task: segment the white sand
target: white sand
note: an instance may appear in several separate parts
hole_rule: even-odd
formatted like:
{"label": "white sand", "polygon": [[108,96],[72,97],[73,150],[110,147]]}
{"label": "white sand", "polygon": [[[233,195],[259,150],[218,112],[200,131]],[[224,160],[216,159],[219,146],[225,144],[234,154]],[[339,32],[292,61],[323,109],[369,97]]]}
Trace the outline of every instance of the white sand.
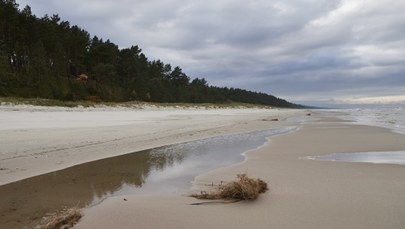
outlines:
{"label": "white sand", "polygon": [[405,149],[405,137],[382,128],[354,125],[339,120],[324,114],[318,114],[320,121],[308,122],[301,125],[301,129],[293,133],[272,138],[265,146],[247,153],[247,160],[242,163],[203,174],[196,178],[194,189],[204,188],[201,184],[233,179],[236,173],[247,172],[250,176],[262,178],[270,183],[270,190],[255,201],[229,204],[215,204],[194,206],[189,204],[200,201],[184,196],[151,196],[129,195],[110,198],[98,205],[84,211],[84,217],[75,228],[270,228],[287,229],[306,228],[310,229],[339,228],[361,229],[380,228],[401,229],[405,228],[405,166],[397,165],[317,161],[301,159],[307,156],[328,154],[338,152],[393,151]]}
{"label": "white sand", "polygon": [[144,106],[128,108],[123,107],[75,108],[41,107],[21,105],[17,106],[11,106],[2,104],[0,108],[0,185],[37,175],[61,169],[86,162],[142,150],[170,144],[204,138],[219,135],[265,129],[274,126],[280,125],[281,122],[267,121],[274,118],[280,119],[292,116],[303,116],[305,111],[282,109],[219,109],[164,107]]}

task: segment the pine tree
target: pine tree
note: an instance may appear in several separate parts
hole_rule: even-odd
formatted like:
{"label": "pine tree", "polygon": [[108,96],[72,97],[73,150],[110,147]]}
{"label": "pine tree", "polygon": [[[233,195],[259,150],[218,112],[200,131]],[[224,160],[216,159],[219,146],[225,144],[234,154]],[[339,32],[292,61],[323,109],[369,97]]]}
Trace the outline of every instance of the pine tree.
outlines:
{"label": "pine tree", "polygon": [[27,73],[30,78],[32,78],[32,83],[37,86],[42,83],[46,83],[47,82],[43,82],[48,78],[49,78],[49,60],[47,57],[45,49],[43,45],[42,41],[37,41],[39,42],[35,43],[32,49],[31,54],[29,58],[28,65],[28,73]]}
{"label": "pine tree", "polygon": [[[76,25],[72,26],[68,21],[62,21],[58,14],[53,14],[50,18],[47,14],[41,18],[32,15],[31,8],[27,6],[20,10],[15,0],[0,0],[0,96],[30,96],[71,100],[91,98],[99,98],[110,101],[142,100],[160,102],[230,102],[230,101],[292,107],[296,105],[270,95],[238,89],[209,86],[207,81],[203,78],[190,81],[190,77],[185,74],[179,66],[172,69],[171,64],[166,64],[159,60],[149,61],[138,46],[121,49],[115,44],[109,40],[104,41],[96,36],[90,39],[90,34]],[[81,74],[88,75],[88,80],[84,82],[75,79]]]}

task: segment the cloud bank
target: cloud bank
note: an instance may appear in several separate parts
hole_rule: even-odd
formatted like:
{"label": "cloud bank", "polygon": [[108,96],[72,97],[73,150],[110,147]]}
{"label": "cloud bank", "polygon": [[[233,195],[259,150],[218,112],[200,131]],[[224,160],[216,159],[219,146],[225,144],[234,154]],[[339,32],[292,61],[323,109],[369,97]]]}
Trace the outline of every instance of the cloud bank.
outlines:
{"label": "cloud bank", "polygon": [[22,8],[27,4],[31,6],[33,13],[40,17],[46,14],[58,13],[62,18],[80,26],[92,34],[112,41],[122,47],[139,45],[148,57],[180,66],[191,77],[204,77],[213,85],[245,88],[251,90],[260,91],[282,97],[294,102],[303,102],[316,105],[320,104],[350,101],[364,101],[368,98],[395,98],[393,102],[403,102],[405,91],[405,23],[405,2],[394,0],[379,1],[375,0],[286,0],[282,1],[256,0],[249,1],[235,0],[198,1],[194,0],[116,0],[58,1],[44,0],[28,1],[17,1]]}

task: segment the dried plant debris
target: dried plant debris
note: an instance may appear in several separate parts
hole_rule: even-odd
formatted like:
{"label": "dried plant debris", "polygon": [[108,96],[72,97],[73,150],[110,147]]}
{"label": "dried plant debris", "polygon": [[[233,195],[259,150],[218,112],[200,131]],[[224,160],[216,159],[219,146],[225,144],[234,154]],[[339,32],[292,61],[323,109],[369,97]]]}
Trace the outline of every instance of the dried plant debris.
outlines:
{"label": "dried plant debris", "polygon": [[39,227],[39,228],[44,229],[64,229],[71,228],[79,221],[82,216],[82,213],[81,213],[79,208],[75,207],[74,208],[66,209],[61,211],[56,214],[46,218],[44,224]]}
{"label": "dried plant debris", "polygon": [[193,194],[190,196],[200,199],[204,199],[213,200],[217,199],[232,200],[253,200],[257,198],[260,194],[265,192],[269,189],[267,183],[260,179],[256,179],[250,178],[245,174],[238,174],[237,176],[238,180],[228,183],[223,186],[219,186],[219,188],[212,192],[202,192],[199,194]]}

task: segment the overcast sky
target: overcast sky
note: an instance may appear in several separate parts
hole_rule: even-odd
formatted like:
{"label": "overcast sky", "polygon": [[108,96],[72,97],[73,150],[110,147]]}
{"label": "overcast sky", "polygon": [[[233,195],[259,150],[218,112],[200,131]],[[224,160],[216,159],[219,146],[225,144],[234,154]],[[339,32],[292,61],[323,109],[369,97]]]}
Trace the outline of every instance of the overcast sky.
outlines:
{"label": "overcast sky", "polygon": [[190,78],[203,77],[212,85],[244,88],[271,94],[294,102],[312,105],[342,103],[405,102],[405,1],[397,0],[268,0],[116,0],[68,0],[64,1],[46,0],[17,0],[21,8],[28,4],[36,16],[58,14],[61,18],[88,31],[91,35],[110,40],[122,48],[138,45],[149,59],[159,59],[174,66],[180,66]]}

